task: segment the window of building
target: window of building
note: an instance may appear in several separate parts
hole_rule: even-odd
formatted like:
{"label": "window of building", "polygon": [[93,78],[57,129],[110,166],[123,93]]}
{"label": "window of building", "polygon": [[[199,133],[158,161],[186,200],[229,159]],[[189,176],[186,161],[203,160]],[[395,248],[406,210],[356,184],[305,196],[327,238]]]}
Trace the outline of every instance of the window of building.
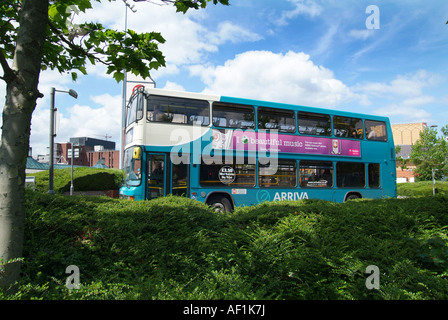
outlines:
{"label": "window of building", "polygon": [[363,123],[362,119],[345,117],[338,116],[334,116],[333,119],[334,135],[337,137],[341,137],[357,139],[364,139]]}
{"label": "window of building", "polygon": [[277,165],[269,165],[259,164],[259,187],[296,187],[296,160],[278,159]]}
{"label": "window of building", "polygon": [[154,122],[160,122],[181,124],[185,124],[207,126],[210,124],[210,109],[208,101],[197,100],[193,99],[158,96],[150,95],[147,100],[147,120]]}
{"label": "window of building", "polygon": [[333,163],[328,161],[312,161],[304,160],[299,162],[299,179],[301,187],[314,187],[327,188],[333,186]]}
{"label": "window of building", "polygon": [[255,128],[254,115],[254,109],[252,106],[231,104],[218,102],[214,102],[213,105],[213,125],[219,127],[238,128],[242,129]]}
{"label": "window of building", "polygon": [[329,115],[323,114],[304,112],[298,112],[298,123],[299,133],[304,134],[310,135],[331,136],[331,119]]}
{"label": "window of building", "polygon": [[380,164],[373,163],[375,164],[369,164],[368,167],[369,187],[372,188],[379,188],[380,186]]}
{"label": "window of building", "polygon": [[255,187],[255,164],[248,164],[248,158],[235,158],[227,159],[223,156],[216,159],[210,164],[206,164],[203,160],[200,169],[200,183],[202,187]]}
{"label": "window of building", "polygon": [[366,120],[365,122],[367,138],[368,140],[383,141],[387,141],[388,139],[387,134],[386,123],[381,121]]}
{"label": "window of building", "polygon": [[354,187],[359,188],[364,188],[366,184],[365,171],[365,163],[342,162],[338,162],[336,166],[336,175],[337,187],[344,188]]}
{"label": "window of building", "polygon": [[280,132],[296,132],[295,112],[290,110],[286,110],[270,108],[258,107],[258,129],[274,130],[278,130]]}

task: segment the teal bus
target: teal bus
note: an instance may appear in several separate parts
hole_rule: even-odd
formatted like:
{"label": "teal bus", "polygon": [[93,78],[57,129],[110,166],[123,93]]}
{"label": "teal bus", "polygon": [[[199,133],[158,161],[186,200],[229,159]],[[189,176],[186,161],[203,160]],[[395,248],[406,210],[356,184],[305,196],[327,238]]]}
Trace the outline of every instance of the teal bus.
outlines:
{"label": "teal bus", "polygon": [[124,135],[123,169],[126,175],[125,184],[120,190],[120,197],[136,201],[149,200],[170,194],[188,197],[205,203],[219,210],[232,211],[235,207],[253,205],[266,201],[294,200],[315,198],[338,202],[359,198],[383,198],[396,197],[396,164],[394,143],[389,119],[385,117],[288,104],[185,92],[179,92],[136,86],[127,107]]}

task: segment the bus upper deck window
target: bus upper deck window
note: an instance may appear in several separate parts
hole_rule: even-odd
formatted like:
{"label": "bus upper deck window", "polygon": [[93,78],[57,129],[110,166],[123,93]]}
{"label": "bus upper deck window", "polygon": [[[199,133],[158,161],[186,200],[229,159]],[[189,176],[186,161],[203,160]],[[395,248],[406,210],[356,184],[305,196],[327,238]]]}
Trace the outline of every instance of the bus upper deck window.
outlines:
{"label": "bus upper deck window", "polygon": [[331,120],[330,116],[326,114],[322,114],[306,112],[298,112],[298,123],[299,133],[304,134],[310,135],[331,136]]}
{"label": "bus upper deck window", "polygon": [[255,122],[254,109],[252,106],[244,105],[240,105],[224,103],[219,102],[213,104],[213,126],[223,127],[245,129],[255,129]]}
{"label": "bus upper deck window", "polygon": [[143,118],[143,93],[139,92],[138,93],[132,96],[127,109],[126,126],[127,126]]}
{"label": "bus upper deck window", "polygon": [[381,121],[367,120],[366,119],[365,123],[367,139],[369,140],[380,141],[386,141],[388,140],[386,127],[386,123]]}
{"label": "bus upper deck window", "polygon": [[363,123],[362,119],[357,118],[353,118],[338,116],[333,116],[334,130],[334,135],[337,137],[343,137],[357,139],[364,139]]}
{"label": "bus upper deck window", "polygon": [[147,106],[147,120],[153,122],[159,122],[196,125],[207,126],[210,124],[210,107],[208,101],[184,98],[161,96],[149,96]]}
{"label": "bus upper deck window", "polygon": [[296,132],[296,127],[295,112],[290,110],[279,109],[259,107],[258,110],[258,129],[277,130],[280,132]]}

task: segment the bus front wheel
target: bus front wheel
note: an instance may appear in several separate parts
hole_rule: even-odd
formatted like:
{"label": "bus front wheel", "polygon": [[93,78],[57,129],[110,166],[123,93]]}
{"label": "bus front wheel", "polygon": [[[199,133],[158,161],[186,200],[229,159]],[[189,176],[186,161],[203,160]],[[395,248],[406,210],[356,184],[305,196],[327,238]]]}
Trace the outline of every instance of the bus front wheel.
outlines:
{"label": "bus front wheel", "polygon": [[206,202],[215,212],[223,212],[225,211],[230,212],[232,211],[232,207],[231,202],[226,198],[228,197],[220,196],[215,196]]}

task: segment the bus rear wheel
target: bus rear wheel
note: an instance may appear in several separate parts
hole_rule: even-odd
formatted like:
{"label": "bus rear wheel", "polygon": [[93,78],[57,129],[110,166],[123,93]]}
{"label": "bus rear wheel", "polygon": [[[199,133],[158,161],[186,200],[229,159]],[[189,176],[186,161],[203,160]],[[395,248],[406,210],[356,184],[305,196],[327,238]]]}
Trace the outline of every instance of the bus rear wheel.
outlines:
{"label": "bus rear wheel", "polygon": [[228,197],[220,196],[214,196],[206,202],[215,212],[230,212],[232,211],[232,207],[231,202],[226,198]]}
{"label": "bus rear wheel", "polygon": [[353,193],[355,194],[349,194],[351,195],[347,196],[346,201],[350,200],[359,199],[361,198],[361,196],[357,194]]}

